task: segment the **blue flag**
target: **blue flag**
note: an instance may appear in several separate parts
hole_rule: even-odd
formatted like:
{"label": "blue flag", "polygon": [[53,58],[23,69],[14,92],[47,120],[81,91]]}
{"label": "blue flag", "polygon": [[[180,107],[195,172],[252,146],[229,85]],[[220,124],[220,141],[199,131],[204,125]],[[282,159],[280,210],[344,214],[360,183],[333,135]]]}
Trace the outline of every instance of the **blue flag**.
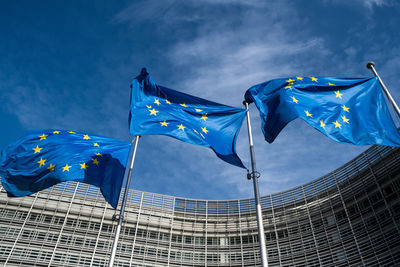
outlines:
{"label": "blue flag", "polygon": [[144,68],[141,74],[132,81],[131,103],[130,110],[130,132],[134,135],[144,135],[148,134],[155,135],[161,134],[173,137],[185,142],[211,148],[219,158],[231,164],[244,168],[243,164],[237,155],[235,149],[236,139],[246,113],[245,109],[226,106],[166,88],[156,84],[150,77]]}
{"label": "blue flag", "polygon": [[361,145],[375,144],[393,146],[400,146],[400,134],[392,119],[377,78],[346,78],[324,77],[291,77],[291,78],[271,80],[252,87],[245,93],[245,100],[250,103],[254,101],[259,110],[262,121],[262,129],[266,140],[271,144],[287,123],[297,118],[301,118],[313,127],[337,142]]}
{"label": "blue flag", "polygon": [[16,142],[10,145],[2,152],[0,164],[0,173],[2,184],[10,196],[19,197],[29,195],[64,181],[76,181],[98,186],[106,200],[115,208],[117,207],[130,147],[129,143],[110,138],[91,135],[70,131],[45,130],[43,131],[33,131]]}

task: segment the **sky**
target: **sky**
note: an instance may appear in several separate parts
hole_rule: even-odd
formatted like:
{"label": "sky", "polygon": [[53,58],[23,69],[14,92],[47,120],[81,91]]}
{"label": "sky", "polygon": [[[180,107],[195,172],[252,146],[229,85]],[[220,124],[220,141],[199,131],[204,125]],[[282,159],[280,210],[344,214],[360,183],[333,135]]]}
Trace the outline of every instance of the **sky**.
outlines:
{"label": "sky", "polygon": [[[400,50],[400,2],[393,0],[324,0],[320,1],[210,0],[163,1],[159,0],[127,1],[3,1],[0,13],[0,151],[30,130],[45,129],[73,130],[130,141],[128,122],[130,82],[145,66],[155,82],[166,87],[230,106],[241,107],[245,91],[251,86],[271,79],[298,76],[370,77],[374,75],[365,67],[367,62],[374,61],[376,69],[398,103],[400,103]],[[132,183],[134,189],[162,194],[198,199],[227,199],[248,198],[253,196],[253,185],[246,177],[246,171],[222,161],[210,149],[185,143],[166,136],[143,136],[139,141]],[[289,123],[272,144],[265,143],[257,110],[252,103],[250,110],[257,168],[261,175],[259,182],[261,195],[276,193],[307,183],[336,169],[366,150],[369,146],[355,146],[336,143],[299,119]],[[245,121],[237,140],[237,152],[246,166],[250,168],[250,161],[247,129]],[[399,119],[394,117],[395,123],[399,126]]]}

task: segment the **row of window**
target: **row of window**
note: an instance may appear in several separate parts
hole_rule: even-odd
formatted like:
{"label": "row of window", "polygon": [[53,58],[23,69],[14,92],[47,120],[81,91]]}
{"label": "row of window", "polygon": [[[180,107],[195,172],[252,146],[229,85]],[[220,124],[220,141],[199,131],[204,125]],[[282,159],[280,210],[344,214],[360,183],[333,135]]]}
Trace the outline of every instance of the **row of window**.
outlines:
{"label": "row of window", "polygon": [[[206,254],[202,252],[184,252],[171,249],[169,259],[177,261],[197,262],[203,262],[206,258],[208,262],[231,261],[229,262],[241,261],[242,258],[246,260],[255,260],[254,251],[243,251],[243,255],[239,252],[222,252],[218,253],[212,252]],[[282,257],[290,258],[295,256],[299,253],[303,254],[315,251],[315,245],[312,239],[299,241],[297,246],[294,241],[288,246],[280,246],[279,250]],[[96,245],[96,239],[87,237],[61,235],[59,247],[66,248],[71,247],[81,250],[85,248],[94,249]],[[148,246],[144,246],[137,244],[133,251],[133,255],[140,258],[147,258],[168,259],[168,249],[160,247],[159,248]],[[58,236],[56,233],[42,232],[24,229],[21,237],[28,239],[32,244],[36,241],[45,241],[46,246],[54,247],[50,242],[56,242]],[[372,247],[370,246],[366,247],[365,253],[374,249],[387,246],[385,242],[396,241],[398,234],[396,229],[392,229],[381,235],[380,234],[374,237],[369,236]],[[130,257],[134,245],[120,242],[117,251]],[[111,250],[111,241],[98,239],[97,249],[107,252]],[[277,249],[269,249],[268,253],[268,257],[272,259],[278,257],[278,253]],[[335,248],[331,247],[332,253],[340,252],[341,246],[336,246]],[[21,255],[20,249],[13,253],[13,258]],[[350,230],[346,228],[343,234],[351,237]],[[350,255],[349,249],[346,249],[346,253]],[[358,253],[353,245],[354,253]],[[318,241],[318,244],[323,244],[323,241]],[[35,251],[31,255],[37,256]],[[24,256],[29,257],[25,252]],[[5,230],[5,227],[0,228]],[[89,249],[88,253],[91,253]]]}
{"label": "row of window", "polygon": [[[171,249],[168,256],[168,249],[164,248],[160,248],[148,246],[142,246],[136,245],[133,250],[133,256],[140,258],[146,258],[169,259],[175,261],[191,262],[196,263],[200,263],[205,261],[210,262],[241,262],[242,258],[248,261],[253,261],[258,254],[253,251],[233,252],[226,252],[218,253],[212,252],[208,253],[202,252],[180,251],[175,250]],[[132,252],[132,246],[121,245],[118,251],[122,253],[130,255]]]}
{"label": "row of window", "polygon": [[[190,264],[203,264],[206,260],[208,265],[221,264],[232,264],[244,262],[247,264],[254,263],[259,261],[259,252],[229,253],[199,253],[171,251],[169,256],[173,267],[173,262],[180,262]],[[293,260],[298,263],[302,262],[308,266],[319,266],[320,262],[324,264],[332,265],[337,264],[348,264],[357,254],[356,247],[349,247],[344,250],[338,250],[327,256],[321,255],[318,260],[317,255],[299,256],[292,255],[293,259],[289,259],[278,261],[272,259],[276,258],[278,253],[276,249],[268,250],[268,257],[271,263],[276,263],[280,262],[283,266],[291,266]],[[102,266],[106,266],[108,260],[107,256],[99,257],[93,257],[93,255],[76,254],[68,253],[68,254],[56,252],[53,258],[53,264],[59,266],[87,266],[91,264],[96,267]],[[10,260],[11,262],[32,263],[37,263],[41,262],[46,263],[50,262],[53,255],[53,251],[39,250],[28,248],[16,247]],[[164,262],[162,258],[168,258],[168,251],[164,249],[149,248],[143,247],[136,247],[135,253],[139,260],[156,263],[157,261]],[[129,266],[130,262],[130,256],[125,256],[121,255],[117,257],[115,265],[122,267]],[[6,258],[10,252],[10,247],[0,246],[0,258]],[[384,260],[388,263],[393,263],[393,259],[386,256]],[[139,265],[133,264],[133,266],[153,266],[142,264]]]}
{"label": "row of window", "polygon": [[[42,223],[54,226],[59,226],[63,225],[65,221],[65,217],[56,216],[31,212],[28,218],[29,222],[38,223]],[[84,230],[88,230],[99,231],[100,229],[100,223],[95,222],[91,222],[83,220],[80,220],[72,218],[66,218],[66,226],[73,228],[79,228]],[[4,208],[0,208],[0,218],[3,218],[10,222],[15,221],[24,221],[29,213],[25,211],[20,211]],[[101,229],[102,232],[112,232],[115,226],[111,225],[104,225]]]}
{"label": "row of window", "polygon": [[[258,235],[248,235],[228,237],[209,237],[182,235],[165,233],[142,229],[136,229],[136,237],[143,240],[149,240],[171,242],[175,244],[194,245],[221,246],[229,246],[252,244],[258,243]],[[301,233],[307,234],[311,232],[311,228],[310,224],[304,224],[302,225],[292,226],[286,229],[280,229],[276,232],[266,232],[265,236],[267,241],[286,238],[297,235]],[[47,231],[36,231],[24,230],[22,233],[22,238],[32,240],[52,242],[57,240],[58,235]],[[372,230],[377,228],[378,222],[382,222],[391,218],[390,214],[387,210],[383,210],[375,216],[371,216],[364,218],[363,223],[368,230]],[[68,245],[77,243],[79,245],[89,243],[83,247],[93,248],[94,244],[94,240],[79,238],[72,240],[71,234],[63,235],[61,239],[62,243]],[[18,236],[19,229],[5,226],[0,226],[0,237],[14,238]],[[99,225],[101,224],[73,219],[67,219],[67,225],[72,226],[79,226]],[[123,227],[122,232],[127,237],[135,235],[135,228],[129,227]],[[36,219],[40,218],[39,222],[46,223],[42,218],[52,218],[48,215],[40,215],[32,213],[29,218]],[[336,220],[339,222],[346,218],[345,211],[335,213]],[[21,212],[17,212],[13,210],[7,210],[11,212],[8,212],[4,209],[0,211],[2,215],[17,214],[21,214]],[[103,233],[112,228],[112,225],[103,224],[101,231]],[[364,230],[361,224],[359,228],[357,224],[353,226],[357,236],[358,229]],[[50,222],[60,221],[61,217],[55,216]],[[100,245],[100,247],[108,248],[109,244]],[[313,221],[314,229],[316,229],[315,221]]]}
{"label": "row of window", "polygon": [[[231,253],[203,253],[179,251],[171,250],[168,255],[168,250],[159,248],[138,246],[134,250],[134,255],[138,258],[151,260],[157,259],[161,261],[167,261],[168,257],[172,261],[192,263],[203,263],[206,261],[209,263],[216,263],[241,262],[243,258],[246,261],[254,261],[259,254],[252,251],[243,252],[243,256],[241,252]],[[12,261],[31,262],[49,262],[53,255],[53,251],[47,251],[43,249],[37,249],[25,247],[15,247],[10,258]],[[54,264],[66,264],[72,266],[79,264],[88,265],[92,260],[92,254],[79,254],[56,252],[53,259]],[[8,246],[0,246],[0,260],[7,258],[12,249]],[[103,266],[105,263],[105,259],[94,257],[94,266]],[[118,255],[119,261],[124,259],[129,262],[131,255]]]}
{"label": "row of window", "polygon": [[[92,262],[92,257],[88,255],[80,255],[68,253],[69,254],[61,253],[55,253],[53,260],[54,265],[75,266],[79,264],[81,266],[89,266],[91,262],[93,267],[102,267],[106,265],[107,259],[94,257]],[[39,250],[30,248],[16,247],[13,251],[10,261],[14,262],[29,263],[36,263],[38,262],[49,263],[53,255],[53,251],[47,251],[43,249]],[[3,262],[8,256],[11,251],[11,247],[7,246],[0,246],[0,261]]]}

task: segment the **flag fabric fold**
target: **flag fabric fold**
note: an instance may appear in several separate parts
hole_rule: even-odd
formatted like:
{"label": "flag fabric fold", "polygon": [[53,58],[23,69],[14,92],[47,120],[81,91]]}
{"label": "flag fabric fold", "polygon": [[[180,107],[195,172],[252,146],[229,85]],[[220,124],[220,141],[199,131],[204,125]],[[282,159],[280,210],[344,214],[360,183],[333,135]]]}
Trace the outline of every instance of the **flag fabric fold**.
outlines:
{"label": "flag fabric fold", "polygon": [[363,145],[375,144],[393,146],[400,146],[400,134],[391,116],[377,78],[376,77],[366,78],[308,77],[293,77],[289,78],[271,80],[254,86],[248,89],[245,94],[245,100],[250,103],[254,102],[259,110],[262,122],[262,128],[266,142],[272,143],[284,127],[291,121],[297,118],[301,118],[313,127],[337,142],[350,144]]}
{"label": "flag fabric fold", "polygon": [[66,181],[73,181],[86,183],[99,187],[105,199],[115,208],[117,207],[130,147],[130,143],[110,138],[91,135],[71,131],[47,130],[30,132],[24,137],[9,146],[2,152],[0,166],[0,173],[2,184],[9,196],[19,197],[29,195],[50,187],[58,183]]}
{"label": "flag fabric fold", "polygon": [[144,68],[141,74],[132,81],[131,101],[129,122],[131,135],[166,135],[180,140],[189,143],[211,148],[219,158],[233,165],[244,168],[244,165],[236,153],[235,145],[237,136],[246,113],[246,109],[227,106],[186,94],[158,85],[152,80]]}

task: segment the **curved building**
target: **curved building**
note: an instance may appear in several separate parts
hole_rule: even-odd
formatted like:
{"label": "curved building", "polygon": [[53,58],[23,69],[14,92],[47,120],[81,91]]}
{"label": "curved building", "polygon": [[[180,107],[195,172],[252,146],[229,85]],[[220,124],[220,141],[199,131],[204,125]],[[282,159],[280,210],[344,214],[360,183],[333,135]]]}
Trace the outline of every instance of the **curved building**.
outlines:
{"label": "curved building", "polygon": [[[400,256],[400,148],[374,146],[339,169],[309,183],[283,192],[261,197],[269,266],[399,266]],[[131,190],[128,197],[128,203],[114,266],[260,266],[254,198],[223,201],[209,201],[189,199]],[[84,184],[64,183],[31,196],[20,198],[8,198],[2,189],[0,196],[0,263],[6,266],[107,266],[115,230],[117,213],[103,199],[98,189]]]}

